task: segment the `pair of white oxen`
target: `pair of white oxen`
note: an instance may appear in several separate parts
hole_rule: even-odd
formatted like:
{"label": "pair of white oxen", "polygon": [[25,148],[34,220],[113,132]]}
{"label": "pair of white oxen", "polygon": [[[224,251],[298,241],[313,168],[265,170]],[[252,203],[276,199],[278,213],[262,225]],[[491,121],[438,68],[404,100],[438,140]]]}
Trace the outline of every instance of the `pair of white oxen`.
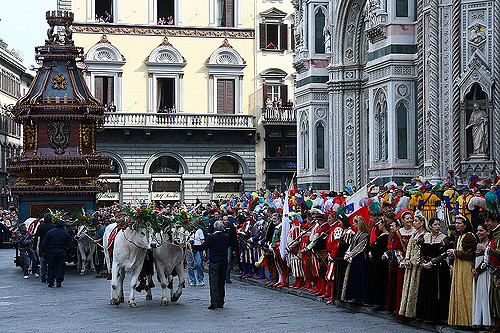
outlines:
{"label": "pair of white oxen", "polygon": [[[131,273],[129,303],[131,307],[137,307],[135,296],[135,290],[148,250],[152,250],[157,276],[162,288],[162,296],[161,305],[168,305],[167,286],[170,290],[171,298],[173,302],[178,300],[185,285],[184,263],[185,253],[185,245],[190,237],[183,228],[172,228],[169,233],[163,232],[159,233],[143,228],[133,229],[129,227],[119,230],[114,240],[112,254],[112,263],[108,249],[108,244],[111,234],[118,224],[114,223],[107,226],[103,239],[107,267],[111,274],[111,304],[118,305],[124,301],[123,285],[126,272]],[[173,290],[172,281],[175,274],[179,277],[179,282],[177,290]],[[151,300],[152,296],[151,289],[147,291],[146,299]],[[153,276],[147,276],[148,281],[151,285]]]}

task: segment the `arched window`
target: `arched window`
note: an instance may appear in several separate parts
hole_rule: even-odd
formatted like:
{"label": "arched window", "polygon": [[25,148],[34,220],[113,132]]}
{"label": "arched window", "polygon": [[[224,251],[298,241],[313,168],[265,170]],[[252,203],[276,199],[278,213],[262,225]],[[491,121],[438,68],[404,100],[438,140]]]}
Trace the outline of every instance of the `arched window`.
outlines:
{"label": "arched window", "polygon": [[316,166],[318,169],[323,168],[325,168],[324,139],[324,127],[322,124],[318,124],[316,128]]}
{"label": "arched window", "polygon": [[224,156],[219,158],[211,165],[210,172],[212,174],[242,174],[242,169],[240,163],[235,159],[231,157],[227,156]]}
{"label": "arched window", "polygon": [[181,165],[178,160],[173,157],[169,156],[162,156],[155,160],[151,165],[149,172],[151,174],[183,174],[183,169]]}
{"label": "arched window", "polygon": [[322,10],[318,10],[316,14],[315,15],[315,53],[318,54],[324,54],[325,52],[325,37],[324,33],[325,21],[325,15]]}
{"label": "arched window", "polygon": [[408,133],[408,111],[406,106],[402,103],[400,103],[396,110],[397,116],[397,136],[398,140],[397,145],[397,149],[398,159],[408,159],[408,144],[407,139]]}
{"label": "arched window", "polygon": [[110,166],[109,170],[108,170],[102,173],[111,174],[121,174],[122,172],[120,164],[114,159],[112,157],[110,160]]}

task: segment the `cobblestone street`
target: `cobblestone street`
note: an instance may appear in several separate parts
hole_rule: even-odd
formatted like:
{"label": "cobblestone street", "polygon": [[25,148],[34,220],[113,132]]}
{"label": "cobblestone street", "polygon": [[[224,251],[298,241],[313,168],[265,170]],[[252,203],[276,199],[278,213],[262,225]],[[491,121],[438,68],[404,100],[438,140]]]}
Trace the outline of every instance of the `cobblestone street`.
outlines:
{"label": "cobblestone street", "polygon": [[[113,332],[125,331],[134,332],[172,331],[187,332],[245,332],[249,331],[278,332],[343,332],[354,329],[359,332],[414,332],[419,330],[390,321],[365,314],[358,314],[342,308],[331,306],[309,299],[260,287],[236,280],[226,288],[226,304],[224,309],[207,310],[209,295],[208,280],[206,286],[187,287],[178,302],[165,307],[160,306],[160,289],[158,285],[153,290],[153,301],[146,301],[144,292],[137,296],[139,308],[133,309],[124,304],[117,307],[109,304],[109,282],[104,279],[97,279],[91,274],[79,276],[74,267],[69,267],[62,288],[49,288],[37,278],[23,279],[21,269],[15,267],[13,262],[15,251],[11,249],[1,249],[0,254],[0,305],[2,309],[2,332],[94,332],[98,331]],[[128,292],[125,288],[125,298],[128,299]],[[126,277],[126,287],[129,281]]]}

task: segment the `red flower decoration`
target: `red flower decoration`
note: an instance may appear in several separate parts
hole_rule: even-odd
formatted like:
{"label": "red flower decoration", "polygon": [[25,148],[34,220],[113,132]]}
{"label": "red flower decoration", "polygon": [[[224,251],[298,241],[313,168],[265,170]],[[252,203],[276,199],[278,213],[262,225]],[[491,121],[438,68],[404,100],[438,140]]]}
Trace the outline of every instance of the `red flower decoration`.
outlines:
{"label": "red flower decoration", "polygon": [[188,223],[188,219],[184,219],[184,223]]}
{"label": "red flower decoration", "polygon": [[140,208],[136,208],[138,209],[136,210],[139,215],[141,213],[141,209]]}

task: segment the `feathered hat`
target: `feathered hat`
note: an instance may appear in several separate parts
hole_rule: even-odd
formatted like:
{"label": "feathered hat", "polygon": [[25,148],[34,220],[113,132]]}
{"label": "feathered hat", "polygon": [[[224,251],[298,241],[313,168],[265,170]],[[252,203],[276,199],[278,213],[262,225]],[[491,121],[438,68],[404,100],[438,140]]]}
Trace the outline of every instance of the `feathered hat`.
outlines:
{"label": "feathered hat", "polygon": [[470,189],[474,188],[474,187],[478,181],[479,182],[481,180],[481,179],[482,178],[477,175],[471,175],[468,181],[468,184]]}

